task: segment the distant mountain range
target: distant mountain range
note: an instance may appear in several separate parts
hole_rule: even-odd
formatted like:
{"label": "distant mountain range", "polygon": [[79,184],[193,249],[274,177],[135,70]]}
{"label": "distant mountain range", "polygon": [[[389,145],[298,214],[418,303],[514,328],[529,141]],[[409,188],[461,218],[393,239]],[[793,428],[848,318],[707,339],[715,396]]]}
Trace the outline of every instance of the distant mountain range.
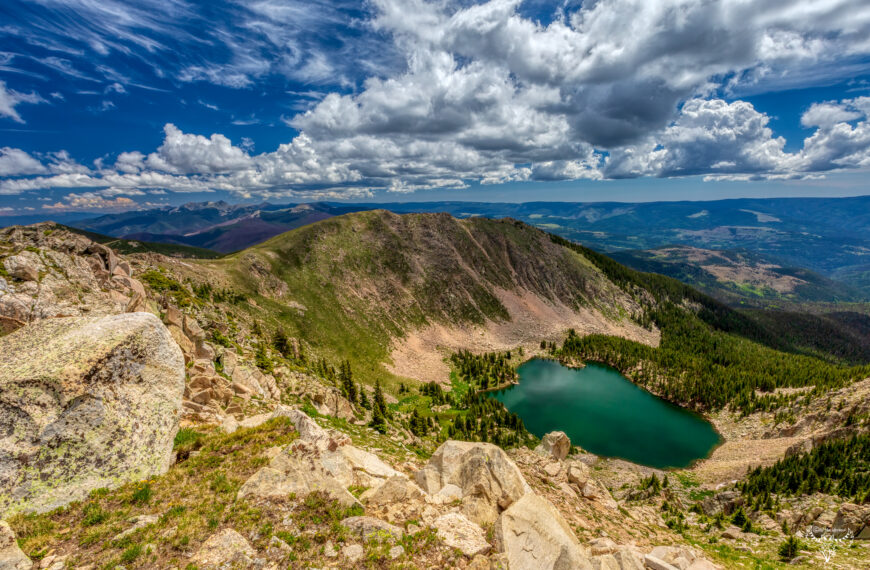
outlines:
{"label": "distant mountain range", "polygon": [[[116,237],[197,247],[227,253],[250,247],[292,229],[349,212],[383,209],[398,213],[446,212],[458,217],[514,218],[609,254],[634,267],[673,275],[728,301],[762,299],[845,301],[864,300],[870,293],[870,196],[847,198],[792,198],[636,203],[584,203],[544,202],[512,203],[451,202],[356,204],[333,203],[232,205],[225,202],[190,203],[182,206],[112,214],[84,220],[65,221],[72,226]],[[690,250],[668,246],[684,246],[709,252],[702,255],[688,255]]]}

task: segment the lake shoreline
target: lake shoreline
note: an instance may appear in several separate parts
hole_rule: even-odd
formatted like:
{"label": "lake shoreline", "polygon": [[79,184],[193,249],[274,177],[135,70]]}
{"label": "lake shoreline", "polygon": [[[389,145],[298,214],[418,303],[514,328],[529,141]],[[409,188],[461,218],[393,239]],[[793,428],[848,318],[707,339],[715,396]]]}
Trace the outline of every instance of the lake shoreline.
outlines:
{"label": "lake shoreline", "polygon": [[504,404],[508,410],[522,418],[530,432],[539,437],[549,431],[565,431],[576,445],[596,456],[622,460],[646,467],[668,470],[692,469],[699,462],[709,458],[725,441],[724,436],[705,415],[670,401],[639,385],[607,363],[590,361],[566,363],[552,355],[533,355],[517,366],[518,380],[483,391]]}

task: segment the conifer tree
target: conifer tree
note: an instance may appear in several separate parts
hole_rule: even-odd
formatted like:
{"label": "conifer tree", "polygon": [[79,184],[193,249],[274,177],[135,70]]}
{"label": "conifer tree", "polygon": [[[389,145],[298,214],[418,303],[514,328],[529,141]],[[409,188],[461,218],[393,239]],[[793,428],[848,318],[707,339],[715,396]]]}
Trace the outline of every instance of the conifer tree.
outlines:
{"label": "conifer tree", "polygon": [[386,420],[386,404],[380,386],[379,381],[376,382],[372,414],[372,418],[369,426],[382,433],[386,433],[387,429]]}

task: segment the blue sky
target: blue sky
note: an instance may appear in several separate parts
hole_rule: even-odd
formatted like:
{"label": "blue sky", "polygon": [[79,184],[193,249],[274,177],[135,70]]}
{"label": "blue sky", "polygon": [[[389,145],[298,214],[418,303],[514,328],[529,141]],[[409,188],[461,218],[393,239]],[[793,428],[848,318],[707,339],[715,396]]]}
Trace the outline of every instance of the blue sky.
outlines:
{"label": "blue sky", "polygon": [[208,199],[286,202],[305,200],[624,200],[709,199],[736,196],[866,195],[870,154],[870,4],[855,0],[772,1],[751,5],[739,1],[639,0],[562,1],[472,0],[279,0],[187,2],[179,0],[8,0],[0,5],[0,215],[69,211],[108,211]]}

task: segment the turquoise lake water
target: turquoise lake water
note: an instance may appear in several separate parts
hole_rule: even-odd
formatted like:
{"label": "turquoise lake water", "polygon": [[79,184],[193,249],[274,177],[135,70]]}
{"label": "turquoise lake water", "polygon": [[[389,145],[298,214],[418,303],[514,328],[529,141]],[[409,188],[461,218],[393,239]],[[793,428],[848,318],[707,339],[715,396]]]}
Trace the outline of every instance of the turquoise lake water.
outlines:
{"label": "turquoise lake water", "polygon": [[569,368],[551,360],[533,359],[518,367],[520,384],[491,394],[522,419],[529,431],[539,437],[551,431],[564,431],[575,445],[597,455],[621,458],[640,464],[658,468],[673,468],[686,467],[696,460],[707,456],[722,440],[711,424],[699,415],[671,404],[638,387],[612,368],[597,364],[590,364],[580,369]]}

